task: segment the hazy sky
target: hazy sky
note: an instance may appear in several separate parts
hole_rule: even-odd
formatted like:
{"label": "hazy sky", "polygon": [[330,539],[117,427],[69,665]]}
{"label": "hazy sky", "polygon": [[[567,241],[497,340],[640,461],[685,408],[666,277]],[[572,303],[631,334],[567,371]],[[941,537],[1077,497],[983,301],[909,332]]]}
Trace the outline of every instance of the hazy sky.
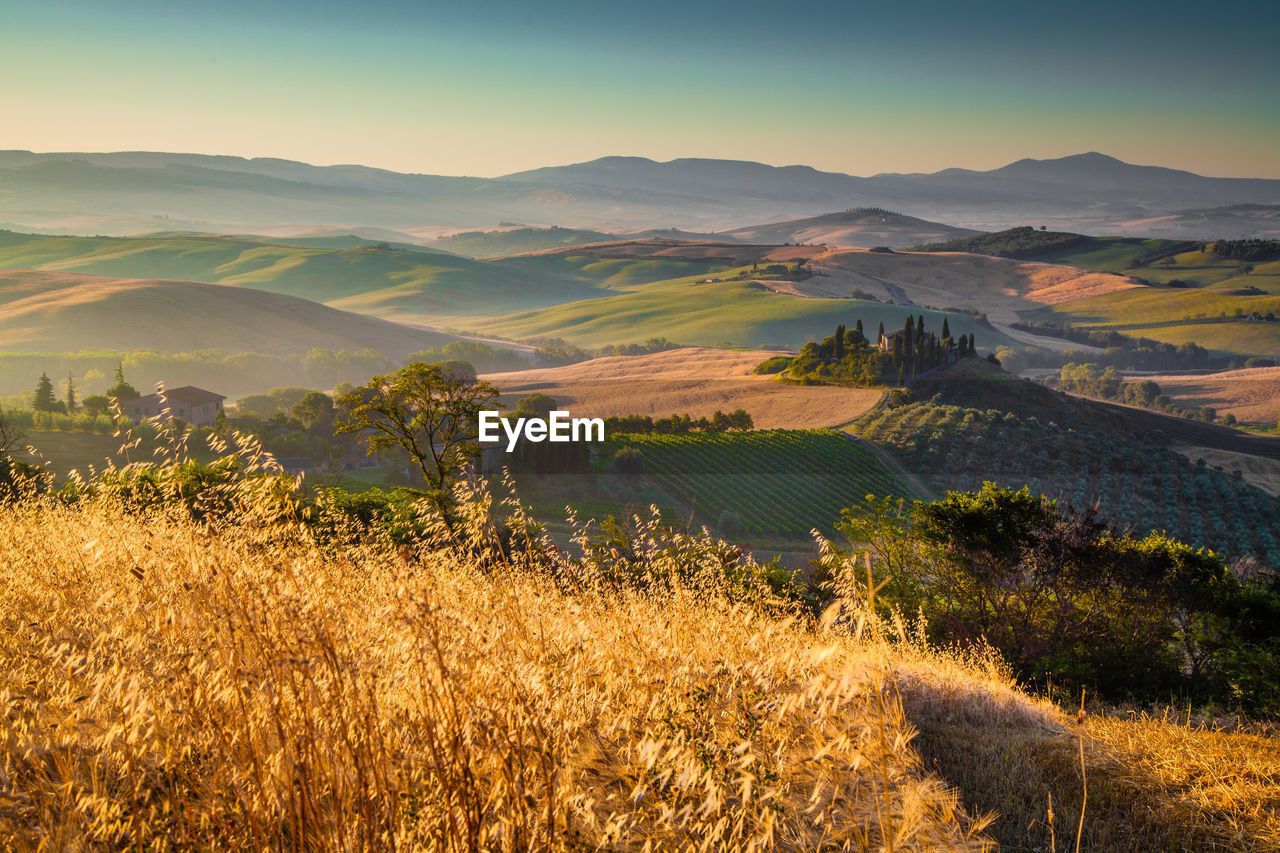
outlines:
{"label": "hazy sky", "polygon": [[391,0],[283,2],[232,0],[42,0],[26,3],[0,0],[0,148],[64,151],[157,150],[281,157],[323,164],[358,163],[404,171],[488,176],[618,154],[666,159],[697,155],[805,165],[862,175],[890,171],[931,171],[950,166],[988,169],[1025,156],[1051,157],[1096,150],[1128,160],[1224,176],[1280,177],[1280,14],[1273,2],[1136,2],[1088,0],[981,2],[820,0],[808,3],[536,0],[438,3]]}

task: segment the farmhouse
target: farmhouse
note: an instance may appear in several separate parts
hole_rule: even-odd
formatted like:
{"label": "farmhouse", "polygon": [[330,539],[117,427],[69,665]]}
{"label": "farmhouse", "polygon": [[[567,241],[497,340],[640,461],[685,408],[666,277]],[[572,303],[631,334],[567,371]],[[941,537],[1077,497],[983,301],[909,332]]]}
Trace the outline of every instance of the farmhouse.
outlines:
{"label": "farmhouse", "polygon": [[184,386],[129,400],[121,401],[120,405],[124,415],[135,420],[147,418],[179,418],[197,427],[212,426],[226,396],[192,386]]}
{"label": "farmhouse", "polygon": [[878,349],[882,352],[891,352],[893,349],[893,343],[895,339],[900,338],[904,335],[904,329],[898,329],[880,335],[877,345]]}

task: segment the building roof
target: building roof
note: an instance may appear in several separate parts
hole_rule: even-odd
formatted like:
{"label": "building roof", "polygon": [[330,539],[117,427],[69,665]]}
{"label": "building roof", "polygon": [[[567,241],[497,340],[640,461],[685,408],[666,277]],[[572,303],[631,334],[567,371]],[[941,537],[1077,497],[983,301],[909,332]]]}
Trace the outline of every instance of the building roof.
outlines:
{"label": "building roof", "polygon": [[[226,396],[192,386],[183,386],[178,388],[168,389],[163,392],[163,397],[171,407],[175,403],[180,403],[190,406],[219,402],[225,399]],[[134,400],[122,401],[122,405],[126,404],[143,405],[161,405],[161,394],[157,393],[143,396]]]}

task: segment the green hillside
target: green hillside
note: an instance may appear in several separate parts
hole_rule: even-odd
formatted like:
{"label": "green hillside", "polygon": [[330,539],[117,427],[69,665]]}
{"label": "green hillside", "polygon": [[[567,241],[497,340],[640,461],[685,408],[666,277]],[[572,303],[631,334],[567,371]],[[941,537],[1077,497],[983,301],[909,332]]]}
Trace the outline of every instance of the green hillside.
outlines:
{"label": "green hillside", "polygon": [[1200,246],[1188,241],[1115,237],[1096,237],[1067,232],[1041,231],[1026,225],[997,232],[918,246],[911,251],[930,252],[963,252],[1063,264],[1107,272],[1122,272],[1144,264],[1149,260]]}
{"label": "green hillside", "polygon": [[548,228],[521,228],[505,230],[461,232],[437,239],[436,245],[451,252],[474,258],[496,258],[554,248],[615,239],[614,235],[598,231],[557,227],[553,226]]}
{"label": "green hillside", "polygon": [[890,449],[901,463],[939,491],[976,489],[987,480],[1017,489],[1026,484],[1034,492],[1060,498],[1080,509],[1097,504],[1103,517],[1111,523],[1140,532],[1163,529],[1180,539],[1233,556],[1257,554],[1273,564],[1280,563],[1280,501],[1238,478],[1191,461],[1170,449],[1173,444],[1211,441],[1246,452],[1280,453],[1280,439],[1271,444],[1233,431],[1071,397],[975,362],[965,362],[933,379],[913,384],[914,403],[870,412],[849,429]]}
{"label": "green hillside", "polygon": [[730,268],[729,264],[713,261],[634,257],[602,257],[589,253],[574,252],[521,255],[497,260],[495,264],[504,268],[540,274],[549,274],[610,287],[619,287],[650,283],[683,277],[712,275]]}
{"label": "green hillside", "polygon": [[388,247],[384,244],[343,249],[283,245],[241,238],[177,235],[138,238],[52,237],[0,232],[0,268],[60,270],[125,278],[179,279],[237,285],[300,297],[390,319],[423,320],[525,309],[599,294],[592,286],[547,272],[496,266],[440,252]]}
{"label": "green hillside", "polygon": [[931,328],[939,326],[946,315],[953,335],[975,333],[978,347],[985,350],[1013,342],[967,313],[943,312],[862,300],[808,298],[778,293],[752,281],[707,281],[700,275],[636,286],[607,300],[577,301],[538,310],[509,314],[466,325],[481,333],[522,338],[555,335],[585,346],[598,346],[659,336],[690,345],[714,346],[723,343],[752,347],[765,345],[799,349],[804,343],[830,335],[838,324],[852,325],[861,318],[866,328],[874,330],[881,321],[887,329],[902,328],[908,315],[923,314]]}

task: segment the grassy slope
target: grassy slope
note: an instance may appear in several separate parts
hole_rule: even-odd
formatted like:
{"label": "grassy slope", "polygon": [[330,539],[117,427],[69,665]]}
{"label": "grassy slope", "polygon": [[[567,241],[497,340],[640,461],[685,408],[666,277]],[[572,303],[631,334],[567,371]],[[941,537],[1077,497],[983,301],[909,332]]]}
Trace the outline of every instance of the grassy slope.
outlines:
{"label": "grassy slope", "polygon": [[245,288],[184,281],[122,279],[48,271],[0,271],[0,349],[28,352],[73,352],[96,349],[130,351],[148,349],[172,353],[221,348],[224,352],[303,353],[315,347],[358,350],[372,348],[394,356],[443,344],[454,337],[346,312],[295,297]]}
{"label": "grassy slope", "polygon": [[[160,446],[157,441],[148,439],[127,452],[121,452],[122,439],[116,436],[82,432],[43,430],[26,431],[20,444],[23,450],[14,454],[17,458],[44,466],[61,483],[74,469],[87,477],[90,469],[103,470],[109,461],[119,468],[136,461],[150,462],[155,459],[154,451]],[[200,442],[193,442],[188,449],[191,458],[201,462],[211,461],[215,455],[206,447],[198,446]],[[35,448],[32,454],[27,448]]]}
{"label": "grassy slope", "polygon": [[679,277],[704,276],[721,272],[728,268],[726,264],[709,261],[697,261],[645,258],[607,258],[585,253],[572,252],[523,255],[501,259],[496,262],[499,266],[510,269],[555,275],[610,287],[650,283]]}
{"label": "grassy slope", "polygon": [[[388,849],[385,833],[395,832],[399,846],[560,850],[568,833],[584,848],[845,849],[980,850],[983,836],[1010,850],[1049,850],[1045,810],[1052,796],[1059,850],[1071,848],[1081,810],[1080,751],[1089,783],[1080,848],[1091,853],[1166,850],[1274,851],[1280,843],[1280,770],[1274,738],[1200,730],[1173,720],[1093,716],[1081,727],[1020,691],[996,666],[859,631],[732,603],[715,590],[613,595],[427,548],[408,553],[371,546],[344,550],[342,559],[279,531],[221,525],[216,529],[89,505],[0,510],[0,691],[6,696],[5,799],[0,804],[0,845],[8,849],[162,846],[178,849],[287,847],[303,836],[315,850]],[[656,576],[668,566],[667,539],[638,555]],[[986,831],[970,815],[996,811]]]}
{"label": "grassy slope", "polygon": [[444,253],[412,249],[378,249],[369,247],[345,249],[312,248],[209,236],[167,236],[140,238],[41,237],[0,232],[0,267],[73,271],[128,278],[165,278],[242,285],[301,297],[383,317],[416,320],[526,308],[594,295],[594,288],[549,274],[500,267]]}
{"label": "grassy slope", "polygon": [[771,292],[759,284],[737,281],[706,283],[700,275],[634,287],[629,292],[604,300],[578,301],[539,310],[501,316],[472,325],[480,332],[521,337],[553,335],[591,346],[639,341],[656,334],[689,345],[713,346],[723,342],[752,347],[766,345],[793,348],[830,334],[838,323],[852,327],[858,318],[873,332],[880,321],[888,328],[900,328],[908,315],[924,314],[929,328],[939,327],[945,315],[954,335],[975,332],[979,347],[990,348],[1009,341],[965,314],[936,312],[876,302],[844,299],[812,299]]}
{"label": "grassy slope", "polygon": [[437,247],[472,258],[497,258],[557,247],[596,242],[612,239],[613,235],[597,231],[567,228],[552,227],[548,228],[523,228],[507,230],[462,232],[439,238],[436,242]]}

